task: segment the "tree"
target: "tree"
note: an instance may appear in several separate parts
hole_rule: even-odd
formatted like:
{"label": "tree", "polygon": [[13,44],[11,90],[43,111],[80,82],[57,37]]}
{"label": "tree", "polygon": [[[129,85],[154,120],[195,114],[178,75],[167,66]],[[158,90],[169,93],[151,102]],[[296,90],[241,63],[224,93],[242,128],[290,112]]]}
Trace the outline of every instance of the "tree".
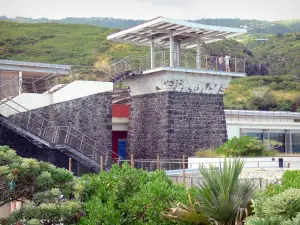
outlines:
{"label": "tree", "polygon": [[62,168],[57,168],[50,163],[40,162],[34,159],[24,158],[17,155],[15,151],[6,146],[0,146],[0,207],[12,201],[21,201],[25,204],[21,209],[14,212],[6,219],[2,219],[1,224],[27,224],[28,221],[38,221],[38,224],[56,224],[62,222],[69,222],[75,220],[82,215],[81,205],[78,201],[71,199],[72,187],[74,185],[75,179],[72,173]]}

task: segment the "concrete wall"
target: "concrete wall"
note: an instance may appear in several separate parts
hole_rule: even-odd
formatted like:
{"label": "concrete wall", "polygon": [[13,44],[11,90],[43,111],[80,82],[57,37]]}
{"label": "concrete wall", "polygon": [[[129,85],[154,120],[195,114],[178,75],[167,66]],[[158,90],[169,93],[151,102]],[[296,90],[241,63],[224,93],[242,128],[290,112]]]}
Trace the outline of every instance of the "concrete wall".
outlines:
{"label": "concrete wall", "polygon": [[52,96],[48,94],[46,95],[42,94],[26,93],[21,93],[23,94],[19,95],[12,99],[14,101],[8,101],[4,104],[0,105],[0,112],[3,116],[7,117],[13,114],[18,114],[16,113],[27,111],[26,109],[30,110],[38,108],[47,106],[52,104]]}
{"label": "concrete wall", "polygon": [[74,81],[61,89],[53,93],[53,100],[52,104],[54,104],[79,98],[85,97],[91,95],[99,93],[110,92],[114,91],[113,90],[113,83],[111,82],[107,82],[87,81]]}
{"label": "concrete wall", "polygon": [[158,72],[136,77],[133,79],[127,79],[122,81],[122,85],[123,84],[130,87],[131,91],[131,95],[139,95],[153,93],[163,92],[168,91],[187,92],[207,94],[223,94],[226,88],[231,81],[231,76],[217,76],[205,74],[194,73],[190,73],[179,71],[158,71]]}
{"label": "concrete wall", "polygon": [[[283,158],[284,167],[288,167],[288,166],[292,169],[300,169],[300,157],[248,157],[244,158],[241,158],[244,160],[245,164],[244,168],[259,168],[270,169],[279,168],[279,158]],[[188,168],[191,169],[195,169],[199,168],[199,166],[209,167],[210,165],[219,166],[220,162],[224,162],[224,158],[203,158],[192,157],[188,158]],[[227,158],[227,160],[232,160],[232,158]]]}
{"label": "concrete wall", "polygon": [[217,147],[227,140],[227,136],[223,100],[223,95],[202,94],[196,93],[170,92],[159,93],[137,96],[133,96],[131,106],[128,136],[128,149],[129,154],[133,153],[136,158],[153,158],[158,154],[162,157],[180,158],[184,154],[188,156],[194,155],[196,151],[202,148]]}

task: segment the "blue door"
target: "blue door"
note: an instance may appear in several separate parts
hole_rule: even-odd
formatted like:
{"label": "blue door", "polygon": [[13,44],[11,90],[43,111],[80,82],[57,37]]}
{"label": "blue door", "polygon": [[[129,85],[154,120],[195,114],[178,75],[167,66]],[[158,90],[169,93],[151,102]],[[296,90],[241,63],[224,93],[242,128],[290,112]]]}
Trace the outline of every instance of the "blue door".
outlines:
{"label": "blue door", "polygon": [[126,139],[118,139],[118,153],[121,158],[121,159],[125,159],[126,157]]}

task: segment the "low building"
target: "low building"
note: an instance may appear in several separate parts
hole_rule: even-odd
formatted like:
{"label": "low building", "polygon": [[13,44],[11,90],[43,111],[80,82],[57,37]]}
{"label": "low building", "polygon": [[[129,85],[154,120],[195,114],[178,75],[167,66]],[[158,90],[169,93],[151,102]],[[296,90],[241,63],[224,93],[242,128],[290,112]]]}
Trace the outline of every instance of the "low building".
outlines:
{"label": "low building", "polygon": [[[225,112],[228,138],[239,137],[245,135],[257,138],[261,140],[275,140],[282,143],[282,146],[278,149],[283,153],[300,153],[300,113],[296,112],[272,111],[262,111],[240,110],[227,110]],[[124,157],[125,147],[124,142],[126,141],[129,121],[130,105],[122,104],[113,104],[112,113],[113,147],[114,152]]]}

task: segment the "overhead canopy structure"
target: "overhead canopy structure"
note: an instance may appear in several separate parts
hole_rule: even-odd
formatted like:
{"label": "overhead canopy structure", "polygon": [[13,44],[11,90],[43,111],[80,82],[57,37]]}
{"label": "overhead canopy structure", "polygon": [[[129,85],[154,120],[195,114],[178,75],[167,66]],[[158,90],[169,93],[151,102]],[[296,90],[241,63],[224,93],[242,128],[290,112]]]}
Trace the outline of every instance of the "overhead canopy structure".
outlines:
{"label": "overhead canopy structure", "polygon": [[150,46],[153,42],[157,46],[164,47],[168,47],[172,41],[169,37],[173,37],[176,41],[180,42],[180,48],[192,48],[197,46],[197,43],[206,44],[221,40],[230,38],[247,33],[246,29],[235,28],[206,25],[196,23],[162,17],[159,17],[146,22],[131,28],[109,35],[107,39],[113,41],[139,45]]}

